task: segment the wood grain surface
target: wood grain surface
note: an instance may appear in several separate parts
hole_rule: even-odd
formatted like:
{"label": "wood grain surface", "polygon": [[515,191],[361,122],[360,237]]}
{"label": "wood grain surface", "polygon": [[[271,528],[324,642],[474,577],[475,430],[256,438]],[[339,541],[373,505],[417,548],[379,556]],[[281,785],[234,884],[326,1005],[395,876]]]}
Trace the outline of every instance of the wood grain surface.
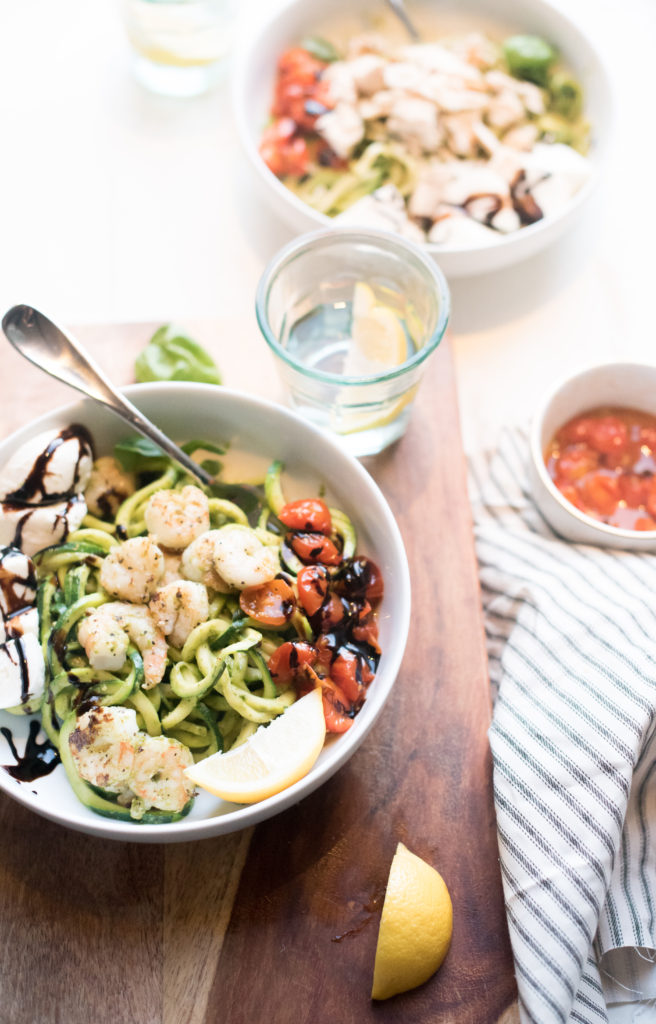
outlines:
{"label": "wood grain surface", "polygon": [[[349,763],[315,794],[256,829],[198,842],[162,846],[111,842],[74,833],[38,817],[0,794],[0,1024],[260,1024],[367,1024],[513,1024],[517,1019],[516,992],[501,890],[487,738],[490,710],[486,659],[453,372],[448,343],[443,343],[428,369],[407,434],[394,448],[364,463],[380,485],[398,519],[410,560],[414,612],[404,664],[391,697],[371,734]],[[390,863],[398,840],[441,870],[455,903],[453,944],[441,970],[422,988],[379,1004],[369,998],[378,925]],[[3,354],[0,427],[2,435],[73,396],[7,350]],[[197,337],[218,354],[227,384],[278,398],[268,352],[255,360],[229,359],[223,340],[240,335],[242,324],[193,325]],[[77,333],[117,383],[130,381],[134,354],[152,333],[149,324],[82,329]]]}

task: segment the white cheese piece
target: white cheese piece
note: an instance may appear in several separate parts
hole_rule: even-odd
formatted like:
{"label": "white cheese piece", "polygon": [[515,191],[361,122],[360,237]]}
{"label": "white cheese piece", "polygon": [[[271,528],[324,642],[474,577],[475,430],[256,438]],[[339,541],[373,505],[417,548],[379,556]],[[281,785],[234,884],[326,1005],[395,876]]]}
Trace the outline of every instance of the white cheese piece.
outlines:
{"label": "white cheese piece", "polygon": [[0,616],[5,618],[33,603],[36,598],[36,577],[34,564],[27,554],[15,547],[9,546],[0,549]]}
{"label": "white cheese piece", "polygon": [[93,454],[88,441],[71,427],[60,431],[50,431],[40,434],[21,445],[0,470],[0,500],[18,501],[24,504],[37,504],[42,501],[57,500],[84,489],[92,468]]}
{"label": "white cheese piece", "polygon": [[65,539],[69,533],[79,528],[88,509],[82,495],[75,495],[68,500],[48,505],[20,507],[4,504],[0,506],[0,544],[19,546],[24,553],[31,556],[42,549]]}
{"label": "white cheese piece", "polygon": [[10,640],[0,646],[0,707],[11,711],[29,713],[37,708],[43,695],[45,684],[45,664],[41,647],[36,637],[32,634],[28,634],[23,637]]}
{"label": "white cheese piece", "polygon": [[33,606],[24,609],[17,614],[10,617],[4,620],[0,619],[0,643],[3,643],[10,639],[13,639],[32,634],[37,637],[39,633],[39,616],[37,608]]}

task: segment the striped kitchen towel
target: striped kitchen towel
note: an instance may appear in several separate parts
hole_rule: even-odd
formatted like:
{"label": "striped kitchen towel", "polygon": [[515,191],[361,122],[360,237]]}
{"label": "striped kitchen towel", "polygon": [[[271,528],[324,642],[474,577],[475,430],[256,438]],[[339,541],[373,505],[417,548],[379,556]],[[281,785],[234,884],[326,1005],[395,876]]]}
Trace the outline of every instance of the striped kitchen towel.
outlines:
{"label": "striped kitchen towel", "polygon": [[614,1021],[656,1023],[656,555],[622,552],[569,543],[553,533],[532,502],[527,483],[528,438],[522,430],[505,430],[495,451],[470,460],[470,483],[494,704],[490,738],[494,767],[494,788],[502,878],[523,1024],[601,1024]]}

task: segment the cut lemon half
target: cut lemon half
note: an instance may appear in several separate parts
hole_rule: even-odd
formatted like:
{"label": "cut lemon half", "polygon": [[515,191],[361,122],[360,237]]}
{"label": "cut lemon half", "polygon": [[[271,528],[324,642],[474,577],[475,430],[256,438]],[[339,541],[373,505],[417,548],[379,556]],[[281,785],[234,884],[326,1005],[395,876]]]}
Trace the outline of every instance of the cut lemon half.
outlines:
{"label": "cut lemon half", "polygon": [[375,958],[372,999],[382,1000],[416,987],[428,980],[443,962],[450,944],[452,932],[452,905],[449,893],[443,878],[432,866],[399,843],[392,861],[381,918]]}
{"label": "cut lemon half", "polygon": [[266,726],[261,726],[245,743],[226,753],[216,753],[185,770],[186,776],[197,785],[217,796],[232,802],[251,804],[267,798],[287,788],[307,774],[316,761],[325,741],[326,730],[321,689],[316,688],[293,704],[281,715]]}

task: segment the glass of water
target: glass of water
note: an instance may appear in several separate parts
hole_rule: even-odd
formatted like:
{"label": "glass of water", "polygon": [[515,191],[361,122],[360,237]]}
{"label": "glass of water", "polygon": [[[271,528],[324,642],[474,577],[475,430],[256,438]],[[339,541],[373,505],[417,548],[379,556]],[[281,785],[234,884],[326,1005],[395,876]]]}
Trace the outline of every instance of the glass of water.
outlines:
{"label": "glass of water", "polygon": [[128,37],[132,46],[135,75],[146,87],[159,94],[182,97],[197,95],[207,90],[219,78],[223,61],[231,45],[236,14],[235,0],[123,0],[124,18]]}
{"label": "glass of water", "polygon": [[399,236],[373,230],[333,228],[302,236],[277,254],[261,276],[256,297],[256,312],[259,328],[273,353],[291,406],[311,422],[338,435],[344,447],[355,456],[375,455],[403,435],[408,423],[413,402],[427,361],[443,337],[449,317],[450,299],[447,283],[437,264],[417,246]]}

